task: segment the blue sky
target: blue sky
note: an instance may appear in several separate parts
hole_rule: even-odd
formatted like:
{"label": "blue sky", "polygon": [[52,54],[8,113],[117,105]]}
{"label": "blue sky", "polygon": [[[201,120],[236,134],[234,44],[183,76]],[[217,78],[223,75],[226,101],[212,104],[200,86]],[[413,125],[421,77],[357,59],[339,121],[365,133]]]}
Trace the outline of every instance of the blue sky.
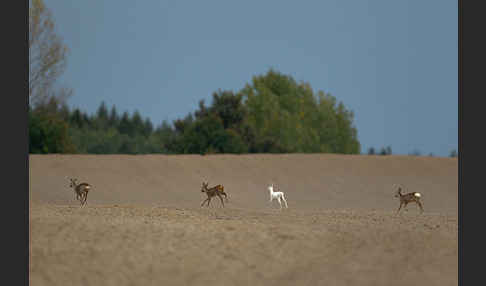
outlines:
{"label": "blue sky", "polygon": [[334,96],[356,115],[354,121],[363,153],[370,147],[377,149],[390,145],[394,154],[407,154],[417,149],[424,155],[448,156],[451,150],[458,147],[458,18],[457,1],[446,0],[398,1],[393,0],[279,1],[252,0],[160,1],[115,1],[87,0],[82,1],[44,0],[56,20],[57,30],[70,50],[67,68],[59,83],[74,88],[74,95],[68,101],[69,105],[93,114],[103,100],[110,108],[114,104],[120,112],[137,110],[157,126],[164,120],[172,121],[196,110],[200,99],[204,99],[210,105],[211,94],[219,89],[238,91],[250,82],[252,76],[265,74],[271,67],[298,80],[308,82],[315,91],[322,90]]}

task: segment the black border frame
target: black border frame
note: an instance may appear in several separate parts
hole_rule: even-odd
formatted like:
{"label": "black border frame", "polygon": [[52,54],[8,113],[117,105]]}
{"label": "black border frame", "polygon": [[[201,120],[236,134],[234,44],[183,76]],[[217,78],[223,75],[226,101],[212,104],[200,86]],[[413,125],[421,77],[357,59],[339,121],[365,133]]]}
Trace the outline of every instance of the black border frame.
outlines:
{"label": "black border frame", "polygon": [[28,90],[28,61],[29,57],[28,50],[29,27],[28,13],[29,1],[12,1],[4,8],[4,31],[8,36],[3,45],[4,55],[7,65],[3,65],[4,73],[3,83],[7,85],[3,98],[7,99],[2,116],[4,129],[2,131],[3,135],[2,146],[6,158],[2,163],[5,176],[1,179],[7,184],[2,188],[3,200],[2,215],[6,223],[3,227],[3,245],[8,255],[4,259],[6,267],[3,267],[4,279],[4,284],[29,285],[29,259],[30,255],[29,230],[29,168],[28,123],[28,105],[29,101]]}
{"label": "black border frame", "polygon": [[[482,39],[482,26],[479,20],[483,19],[482,11],[477,2],[468,1],[468,10],[464,10],[464,5],[466,1],[458,0],[458,86],[459,90],[458,101],[459,132],[458,141],[459,152],[458,159],[458,270],[459,285],[471,285],[480,284],[483,279],[484,263],[483,253],[481,247],[484,243],[486,236],[480,234],[484,223],[483,219],[484,199],[479,196],[485,195],[482,185],[483,169],[481,164],[485,159],[480,147],[484,148],[486,141],[482,139],[481,118],[483,110],[479,100],[483,96],[481,86],[484,81],[482,73],[475,70],[484,66],[484,57],[479,56],[485,49],[484,44],[480,43]],[[464,235],[464,228],[465,216],[468,221],[468,234]],[[465,168],[465,161],[468,161],[469,168]],[[473,8],[472,3],[478,4]],[[465,257],[465,249],[468,249]]]}

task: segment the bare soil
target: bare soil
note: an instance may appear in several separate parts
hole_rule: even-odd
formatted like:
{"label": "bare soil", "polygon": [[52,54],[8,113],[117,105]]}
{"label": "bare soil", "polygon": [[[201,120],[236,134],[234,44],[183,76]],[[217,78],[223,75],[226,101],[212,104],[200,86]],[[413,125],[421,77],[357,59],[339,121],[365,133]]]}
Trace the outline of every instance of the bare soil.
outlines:
{"label": "bare soil", "polygon": [[[29,155],[30,235],[30,285],[348,285],[458,285],[458,169],[457,158],[312,154],[281,154],[277,155],[136,155]],[[394,196],[397,184],[404,186],[406,191],[421,192],[425,212],[421,214],[413,203],[397,215],[399,201]],[[223,209],[218,198],[213,199],[209,208],[199,206],[206,196],[201,190],[202,181],[209,181],[209,185],[223,184],[230,200]],[[69,185],[68,177],[75,177],[94,186],[85,206],[81,207]],[[270,204],[267,187],[271,182],[285,194],[290,208],[279,210],[278,203]]]}

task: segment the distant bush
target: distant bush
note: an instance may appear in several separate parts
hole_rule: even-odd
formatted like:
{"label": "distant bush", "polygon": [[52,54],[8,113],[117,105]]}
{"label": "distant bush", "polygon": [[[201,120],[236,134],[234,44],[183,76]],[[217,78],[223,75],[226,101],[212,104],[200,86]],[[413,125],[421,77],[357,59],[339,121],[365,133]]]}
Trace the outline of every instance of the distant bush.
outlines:
{"label": "distant bush", "polygon": [[455,149],[450,152],[450,157],[457,157],[458,155],[457,151]]}

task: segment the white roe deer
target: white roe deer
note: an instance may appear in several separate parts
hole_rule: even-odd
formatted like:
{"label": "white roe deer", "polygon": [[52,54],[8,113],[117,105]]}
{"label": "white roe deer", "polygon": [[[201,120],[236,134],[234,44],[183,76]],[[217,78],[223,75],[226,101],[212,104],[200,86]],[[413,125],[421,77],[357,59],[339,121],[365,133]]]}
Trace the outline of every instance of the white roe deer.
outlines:
{"label": "white roe deer", "polygon": [[274,192],[273,189],[274,188],[273,183],[268,187],[268,189],[270,193],[270,205],[275,198],[278,202],[280,206],[280,209],[282,209],[281,199],[282,200],[283,200],[285,204],[285,207],[288,208],[288,205],[286,200],[284,196],[284,193],[280,191]]}

